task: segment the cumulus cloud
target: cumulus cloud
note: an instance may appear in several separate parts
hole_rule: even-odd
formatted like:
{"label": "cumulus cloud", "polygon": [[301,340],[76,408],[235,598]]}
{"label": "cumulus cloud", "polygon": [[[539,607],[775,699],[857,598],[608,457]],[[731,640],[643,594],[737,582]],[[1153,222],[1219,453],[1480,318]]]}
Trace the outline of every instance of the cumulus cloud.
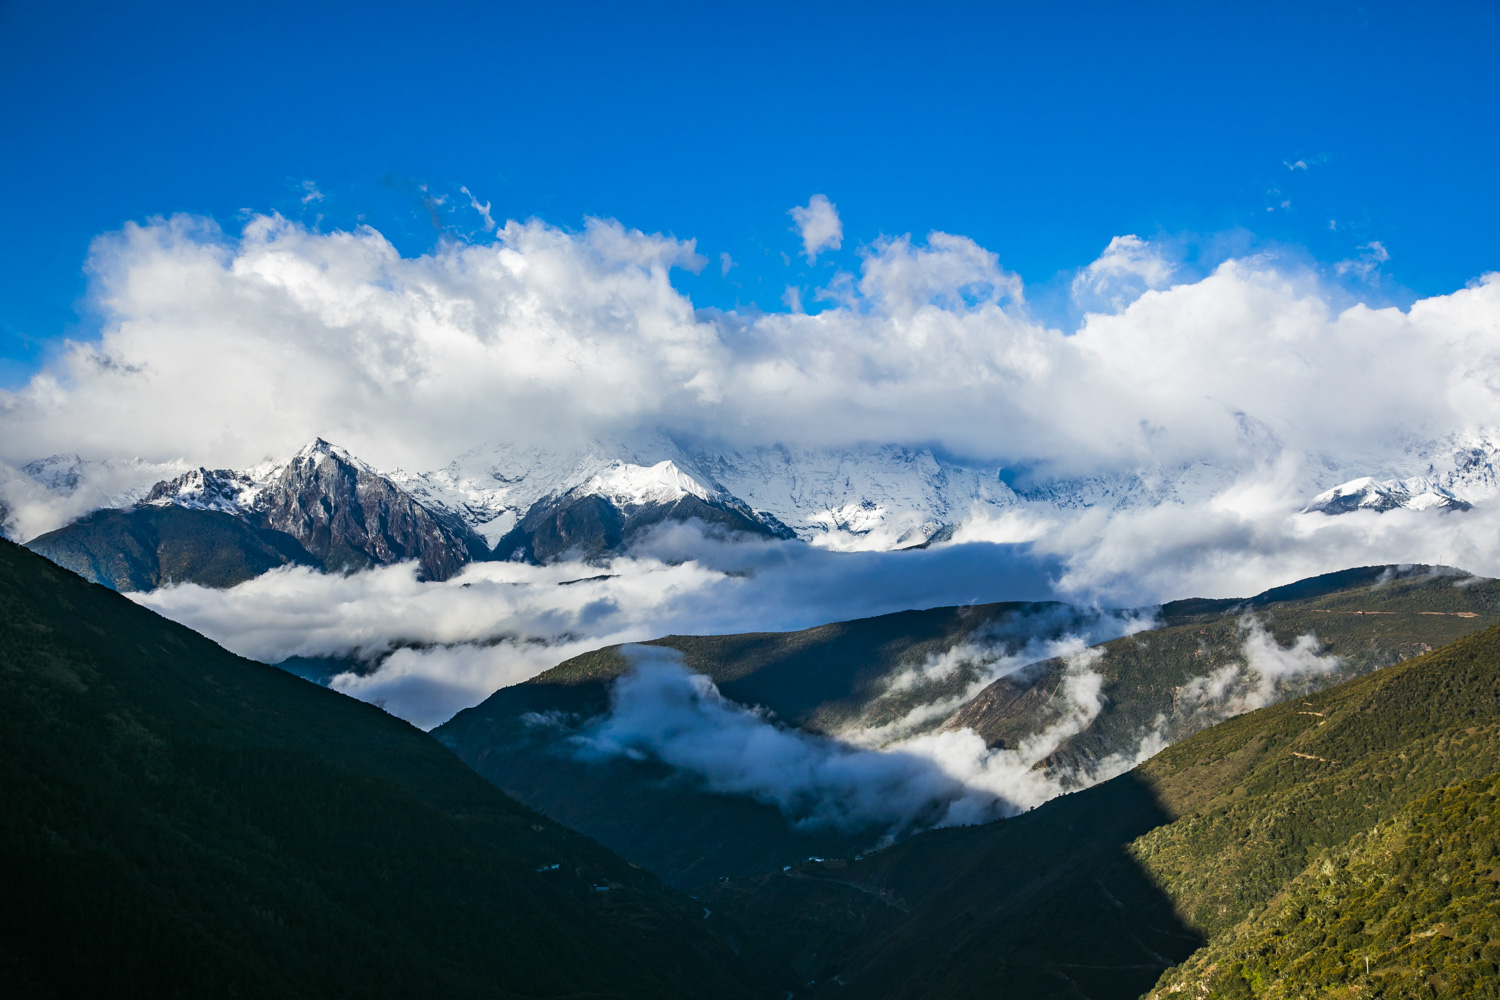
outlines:
{"label": "cumulus cloud", "polygon": [[818,254],[825,250],[838,250],[842,243],[842,224],[834,204],[824,194],[814,194],[806,206],[793,207],[789,212],[795,222],[804,247],[804,253],[810,262],[815,261]]}
{"label": "cumulus cloud", "polygon": [[1117,312],[1146,291],[1167,287],[1176,268],[1159,247],[1130,234],[1113,238],[1099,258],[1089,264],[1075,276],[1071,288],[1074,301],[1083,308],[1104,309]]}
{"label": "cumulus cloud", "polygon": [[[953,510],[954,539],[869,571],[859,559],[802,562],[801,545],[761,549],[757,599],[785,609],[779,586],[809,607],[805,625],[903,607],[1012,597],[979,567],[984,553],[1025,551],[1045,591],[1125,607],[1185,596],[1244,596],[1299,577],[1374,561],[1443,563],[1500,574],[1497,515],[1483,504],[1464,515],[1406,512],[1295,515],[1329,475],[1427,475],[1428,445],[1463,429],[1500,426],[1500,276],[1399,309],[1349,304],[1311,272],[1264,257],[1229,260],[1198,281],[1176,280],[1162,252],[1136,237],[1119,237],[1078,277],[1080,290],[1110,300],[1071,333],[1051,328],[1030,313],[1021,279],[978,243],[952,234],[877,239],[824,289],[832,306],[819,312],[731,315],[699,309],[671,284],[672,269],[706,266],[693,243],[595,220],[574,233],[533,221],[500,225],[492,243],[444,242],[428,254],[404,258],[376,231],[321,233],[272,215],[254,218],[235,236],[190,216],[133,225],[94,244],[91,291],[106,320],[98,340],[72,344],[26,386],[0,395],[0,457],[11,518],[29,525],[95,505],[105,493],[43,494],[19,464],[60,451],[112,461],[121,497],[188,463],[231,468],[290,453],[318,434],[382,468],[431,469],[486,441],[545,449],[649,428],[708,445],[840,448],[868,441],[922,448],[1013,472],[1018,487],[1045,485],[1069,502],[978,514]],[[238,643],[267,620],[321,636],[324,603],[364,600],[380,574],[297,583],[320,591],[305,607],[273,599],[294,577],[217,596],[180,589],[160,599],[162,609]],[[712,572],[661,606],[692,609],[707,632],[745,621],[715,609],[725,584]],[[478,658],[453,667],[467,692],[516,673]],[[1148,502],[1116,510],[1108,476],[1130,475]],[[391,666],[437,678],[443,654],[408,654]],[[648,625],[688,621],[607,595]],[[344,650],[359,643],[361,622],[330,619]],[[903,571],[932,584],[932,597],[890,583]],[[729,571],[691,546],[670,558]],[[641,624],[638,631],[580,630],[588,638],[661,634]],[[945,560],[958,567],[948,581],[922,575]],[[1113,299],[1122,280],[1146,292]],[[532,611],[485,611],[497,622]],[[401,647],[389,628],[376,645]],[[420,607],[419,588],[398,600]]]}
{"label": "cumulus cloud", "polygon": [[1288,454],[1312,469],[1326,457],[1391,461],[1416,440],[1499,423],[1500,281],[1494,275],[1402,310],[1342,304],[1313,274],[1262,258],[1228,261],[1200,280],[1158,288],[1127,303],[1118,282],[1165,286],[1171,269],[1145,242],[1122,237],[1080,276],[1080,289],[1110,300],[1071,334],[1033,318],[1020,279],[971,239],[947,234],[877,240],[864,251],[858,271],[829,284],[832,306],[812,315],[790,312],[737,316],[699,310],[671,285],[671,269],[706,265],[692,243],[595,220],[576,233],[534,222],[504,224],[490,243],[445,242],[428,254],[405,259],[373,229],[321,234],[279,217],[256,217],[235,237],[202,220],[182,217],[134,226],[96,242],[91,259],[94,297],[106,318],[99,340],[73,344],[24,388],[0,395],[0,458],[14,465],[52,452],[238,467],[290,452],[317,434],[340,442],[379,467],[433,468],[488,440],[545,446],[648,428],[733,445],[847,446],[857,442],[913,444],[1050,478],[1170,469],[1198,461],[1241,472]]}

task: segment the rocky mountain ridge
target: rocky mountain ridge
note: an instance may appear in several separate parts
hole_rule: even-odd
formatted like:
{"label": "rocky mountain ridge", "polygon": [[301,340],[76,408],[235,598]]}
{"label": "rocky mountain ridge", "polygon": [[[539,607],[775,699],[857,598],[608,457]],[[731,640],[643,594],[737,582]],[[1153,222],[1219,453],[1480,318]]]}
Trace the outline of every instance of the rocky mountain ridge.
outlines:
{"label": "rocky mountain ridge", "polygon": [[[644,532],[663,521],[697,519],[725,530],[806,541],[836,549],[900,549],[950,538],[961,524],[1022,509],[1053,515],[1093,508],[1122,511],[1204,502],[1234,485],[1238,473],[1206,462],[1070,478],[1046,478],[1035,471],[963,462],[922,447],[866,445],[841,449],[774,446],[735,449],[680,442],[665,433],[650,433],[556,449],[495,444],[472,449],[438,470],[382,473],[341,449],[319,442],[360,480],[406,512],[406,533],[422,534],[430,517],[469,558],[551,559],[571,550],[593,558],[627,549]],[[71,456],[54,456],[9,471],[0,489],[6,531],[12,538],[61,511],[71,520],[97,509],[163,504],[272,521],[273,497],[312,484],[282,482],[296,458],[238,471],[135,462],[90,462]],[[1328,456],[1307,456],[1305,513],[1337,514],[1405,509],[1461,512],[1500,493],[1500,440],[1473,432],[1408,445],[1399,456],[1340,461]],[[309,541],[320,531],[321,517],[305,505],[297,515],[284,505],[279,509],[294,537]],[[366,523],[352,547],[378,563],[386,559]],[[449,573],[465,560],[431,557],[424,566],[425,573]],[[385,546],[391,553],[411,550],[415,537]],[[331,557],[315,541],[313,556]],[[360,560],[335,558],[341,567]]]}
{"label": "rocky mountain ridge", "polygon": [[62,528],[29,541],[28,546],[95,581],[121,589],[147,589],[177,581],[227,587],[282,564],[309,565],[339,573],[414,560],[425,579],[449,579],[472,562],[499,558],[546,562],[568,557],[598,558],[619,552],[664,522],[695,520],[715,530],[779,538],[792,538],[792,531],[717,487],[707,485],[666,460],[645,468],[616,461],[589,471],[588,478],[566,490],[538,497],[494,544],[472,525],[494,527],[495,518],[481,519],[469,507],[443,501],[424,489],[424,501],[344,449],[317,438],[284,462],[266,462],[245,471],[197,468],[155,484],[127,506],[100,509]]}

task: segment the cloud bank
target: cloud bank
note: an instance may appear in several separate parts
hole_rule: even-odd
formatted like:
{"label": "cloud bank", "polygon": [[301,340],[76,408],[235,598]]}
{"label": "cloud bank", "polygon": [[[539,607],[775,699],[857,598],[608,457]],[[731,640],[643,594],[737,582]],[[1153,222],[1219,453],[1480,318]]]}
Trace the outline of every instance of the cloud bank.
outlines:
{"label": "cloud bank", "polygon": [[[1122,750],[1085,768],[1037,767],[1067,739],[1085,730],[1106,707],[1098,665],[1106,653],[1080,634],[1026,647],[1044,658],[1060,657],[1066,666],[1048,705],[1051,721],[1013,748],[989,749],[973,730],[944,731],[883,743],[854,731],[832,739],[781,726],[762,711],[726,700],[708,678],[688,672],[678,651],[652,646],[624,646],[631,670],[614,683],[609,712],[569,737],[580,757],[618,756],[659,760],[698,780],[711,792],[750,797],[778,808],[793,826],[870,834],[882,844],[923,829],[988,822],[1026,811],[1055,797],[1114,777],[1167,746],[1165,718],[1141,728]],[[1339,669],[1340,659],[1323,653],[1315,635],[1304,635],[1282,648],[1258,620],[1245,618],[1240,656],[1182,685],[1177,733],[1191,732],[1280,700]],[[982,636],[950,653],[963,657],[986,645]],[[918,672],[940,669],[944,657],[929,661]],[[990,661],[1011,660],[1013,655],[999,651]]]}
{"label": "cloud bank", "polygon": [[[510,221],[480,243],[450,241],[419,257],[404,258],[376,231],[320,233],[275,216],[254,218],[235,236],[191,216],[134,225],[96,242],[90,260],[93,297],[106,318],[99,340],[73,344],[27,386],[0,396],[0,458],[13,464],[53,452],[242,467],[322,434],[382,467],[435,468],[475,444],[497,440],[541,446],[649,429],[728,444],[833,447],[870,442],[931,446],[951,455],[1023,469],[1035,477],[1088,476],[1199,463],[1247,471],[1289,458],[1301,466],[1366,461],[1378,475],[1413,441],[1500,423],[1500,276],[1401,309],[1355,304],[1311,270],[1264,257],[1228,260],[1200,280],[1180,281],[1160,247],[1123,235],[1078,274],[1076,290],[1090,309],[1076,333],[1051,328],[1031,314],[1021,281],[990,252],[961,235],[883,238],[863,247],[858,272],[839,271],[819,293],[822,312],[738,315],[699,309],[671,284],[671,270],[706,266],[692,243],[592,219],[581,231]],[[809,254],[839,238],[832,205],[815,199],[799,215]]]}
{"label": "cloud bank", "polygon": [[331,685],[427,728],[438,724],[501,687],[527,679],[569,657],[601,646],[667,635],[789,630],[899,610],[990,601],[1049,599],[1057,566],[1023,546],[965,545],[914,552],[836,553],[790,541],[734,542],[702,537],[690,526],[671,526],[638,554],[601,565],[562,563],[545,566],[489,562],[470,565],[460,576],[441,582],[418,582],[414,563],[341,576],[292,567],[276,570],[225,591],[179,584],[131,598],[210,637],[237,653],[272,663],[294,656],[356,659],[377,667],[338,675]]}

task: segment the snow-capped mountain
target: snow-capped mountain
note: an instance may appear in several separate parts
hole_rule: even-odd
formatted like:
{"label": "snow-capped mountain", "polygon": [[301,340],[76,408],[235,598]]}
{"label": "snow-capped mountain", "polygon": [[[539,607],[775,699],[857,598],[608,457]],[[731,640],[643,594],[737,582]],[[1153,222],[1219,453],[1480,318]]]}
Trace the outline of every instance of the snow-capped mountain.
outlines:
{"label": "snow-capped mountain", "polygon": [[31,547],[90,578],[123,589],[143,589],[175,581],[227,586],[279,565],[296,564],[346,571],[413,560],[428,579],[446,579],[468,562],[489,557],[489,546],[470,529],[429,510],[369,465],[329,443],[317,439],[284,462],[263,464],[247,471],[195,469],[156,484],[134,505],[101,511],[30,541]]}
{"label": "snow-capped mountain", "polygon": [[690,496],[711,504],[738,508],[779,534],[784,527],[803,539],[840,548],[897,548],[925,542],[943,527],[961,521],[978,508],[1004,508],[1020,502],[997,472],[941,460],[931,450],[888,447],[813,450],[772,447],[739,451],[684,447],[664,435],[648,435],[634,441],[594,442],[582,449],[554,452],[498,444],[475,449],[439,470],[422,474],[394,473],[392,478],[428,506],[461,515],[483,535],[498,542],[543,499],[596,494],[625,509],[643,502],[676,502]]}
{"label": "snow-capped mountain", "polygon": [[568,491],[539,499],[495,546],[495,558],[548,562],[574,552],[595,556],[626,550],[647,531],[665,522],[695,520],[714,530],[789,539],[796,535],[769,514],[756,511],[721,488],[710,486],[679,468],[672,460],[665,460],[648,467],[615,462]]}
{"label": "snow-capped mountain", "polygon": [[269,480],[257,481],[250,473],[197,468],[173,479],[156,483],[138,502],[143,505],[163,507],[177,506],[189,509],[207,510],[230,514],[244,514],[253,509],[254,498],[269,484]]}
{"label": "snow-capped mountain", "polygon": [[[808,541],[835,549],[898,549],[947,538],[965,521],[1020,508],[1057,515],[1086,508],[1121,511],[1205,502],[1247,481],[1247,472],[1205,462],[1071,479],[1052,479],[956,461],[924,448],[865,446],[844,449],[722,448],[682,443],[658,433],[555,450],[499,444],[476,448],[433,472],[385,474],[340,448],[317,440],[289,458],[237,471],[129,461],[87,462],[74,456],[53,456],[20,468],[0,468],[0,519],[14,538],[102,509],[125,512],[47,542],[90,559],[128,535],[144,563],[117,577],[130,580],[185,579],[161,553],[201,543],[203,523],[180,517],[130,520],[132,511],[167,510],[233,518],[254,531],[215,535],[215,545],[248,547],[258,554],[235,565],[271,566],[294,561],[339,570],[416,559],[427,577],[447,578],[472,560],[500,558],[546,562],[572,555],[592,559],[626,551],[662,522],[699,521],[713,530]],[[1478,433],[1409,443],[1396,455],[1349,460],[1310,455],[1280,489],[1311,499],[1287,502],[1287,511],[1462,510],[1500,494],[1497,438]],[[1252,435],[1247,444],[1267,469],[1266,442]]]}
{"label": "snow-capped mountain", "polygon": [[1371,477],[1363,477],[1340,485],[1317,495],[1302,512],[1307,513],[1341,514],[1361,510],[1380,512],[1401,508],[1417,510],[1437,509],[1452,510],[1469,510],[1473,505],[1420,478],[1406,481],[1394,480],[1378,481]]}

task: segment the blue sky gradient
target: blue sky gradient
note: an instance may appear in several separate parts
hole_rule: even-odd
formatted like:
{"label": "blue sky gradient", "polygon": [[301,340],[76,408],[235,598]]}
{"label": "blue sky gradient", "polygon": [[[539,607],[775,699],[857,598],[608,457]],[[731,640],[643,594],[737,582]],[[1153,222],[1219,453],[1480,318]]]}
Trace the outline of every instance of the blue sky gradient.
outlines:
{"label": "blue sky gradient", "polygon": [[[204,215],[235,231],[244,211],[276,211],[327,231],[370,223],[408,255],[427,251],[440,237],[483,238],[482,220],[460,188],[491,205],[495,219],[538,217],[571,228],[591,215],[695,240],[710,265],[674,279],[699,307],[779,310],[788,284],[812,292],[879,236],[940,230],[971,236],[1027,280],[1033,300],[1066,323],[1066,280],[1123,232],[1161,239],[1208,266],[1227,255],[1268,248],[1326,263],[1348,258],[1375,240],[1391,255],[1364,299],[1393,301],[1449,291],[1499,265],[1500,200],[1495,189],[1500,148],[1500,6],[1494,3],[1122,4],[426,4],[78,4],[11,1],[0,4],[0,182],[8,193],[0,227],[0,385],[23,382],[62,338],[92,333],[85,267],[90,240],[129,221],[182,212]],[[844,246],[808,263],[786,210],[821,191],[839,206]]]}

